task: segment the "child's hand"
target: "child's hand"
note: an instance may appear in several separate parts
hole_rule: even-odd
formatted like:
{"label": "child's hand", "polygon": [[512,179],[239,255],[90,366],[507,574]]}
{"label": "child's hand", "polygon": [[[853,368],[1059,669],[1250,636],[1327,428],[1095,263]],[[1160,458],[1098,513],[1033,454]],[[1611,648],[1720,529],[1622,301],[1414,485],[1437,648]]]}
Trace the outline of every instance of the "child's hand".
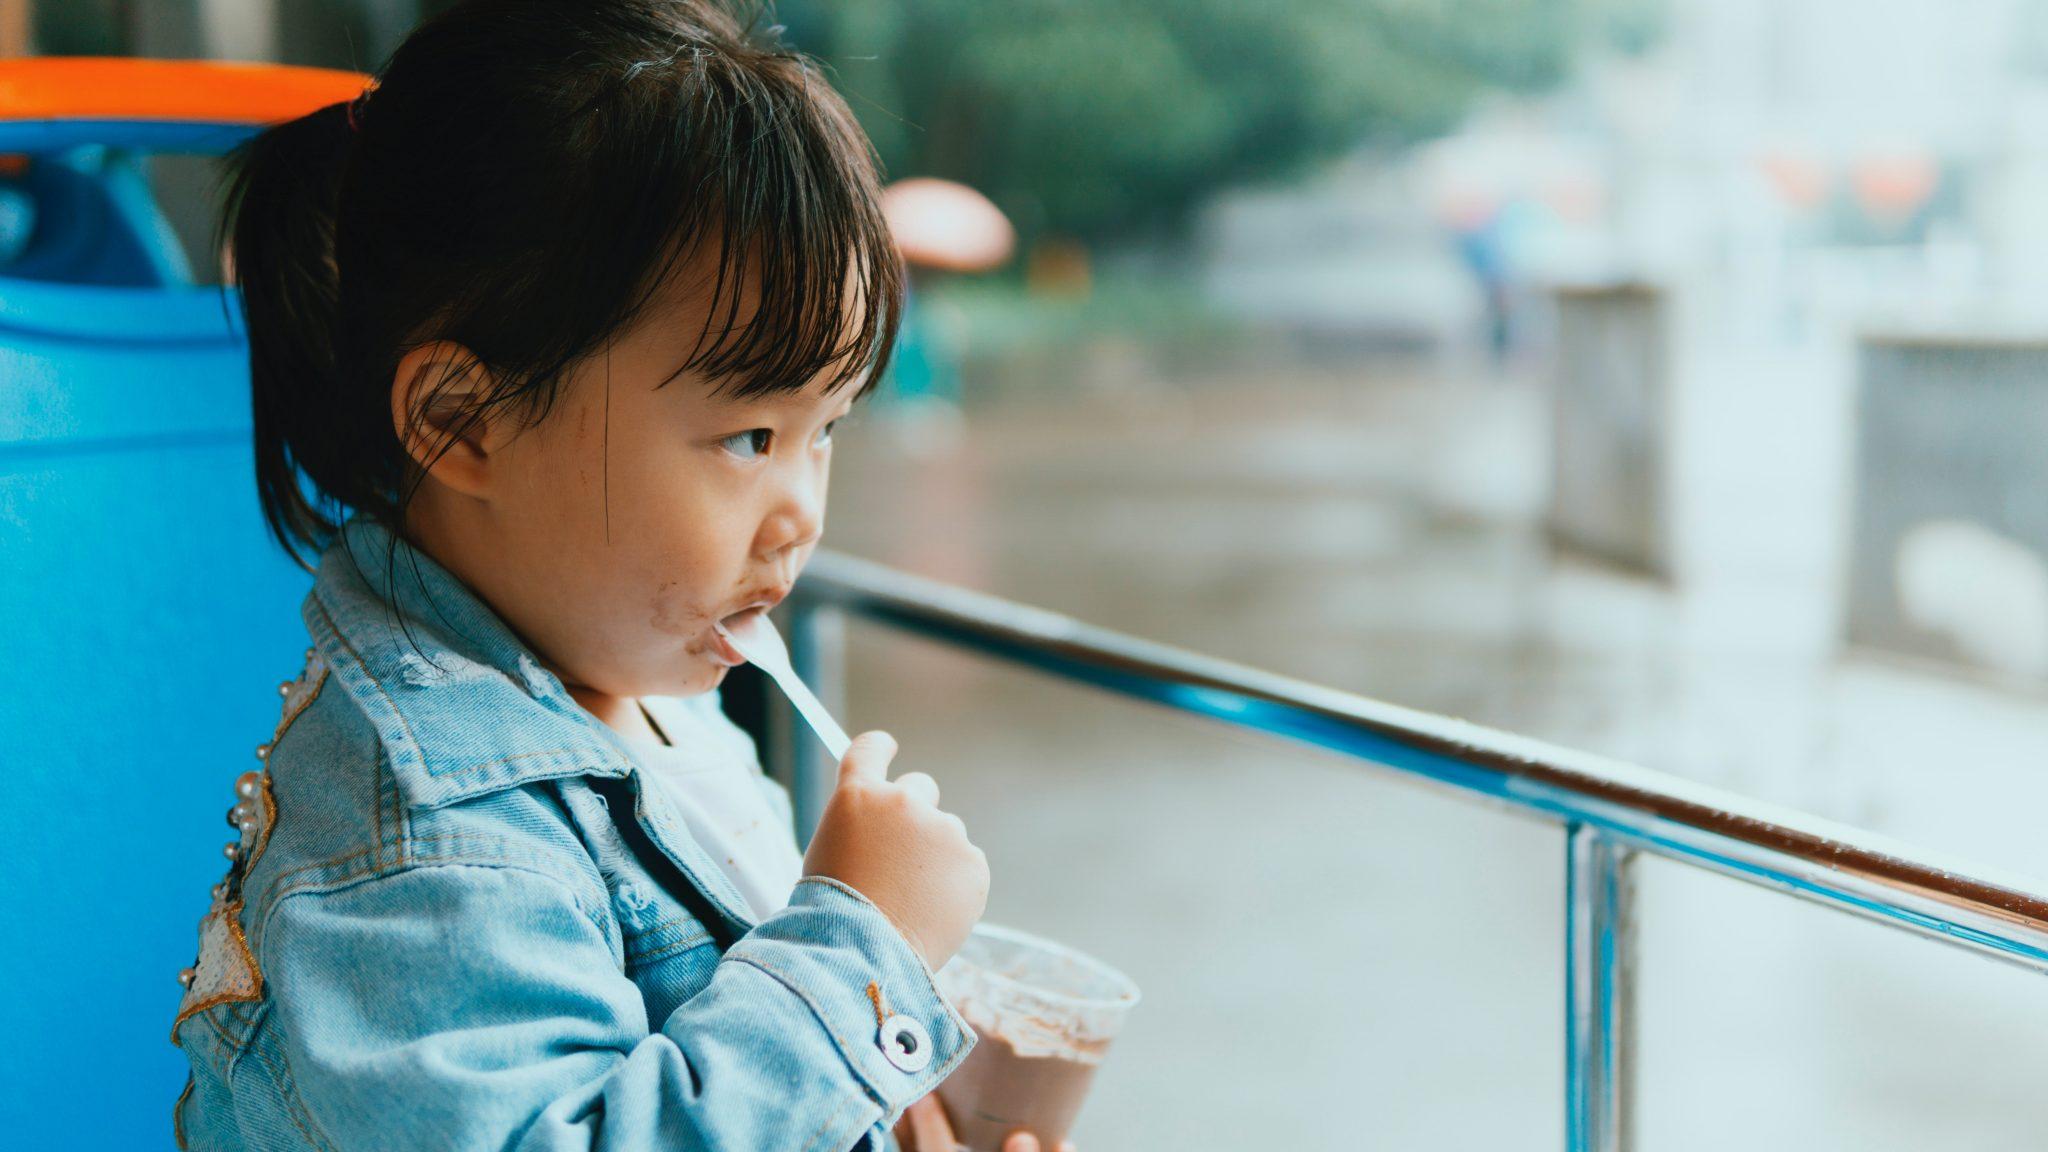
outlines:
{"label": "child's hand", "polygon": [[855,889],[885,912],[935,971],[955,953],[985,909],[990,869],[983,853],[970,842],[961,819],[938,808],[939,788],[928,774],[908,773],[891,783],[886,774],[898,746],[887,733],[868,732],[855,739],[841,765],[837,787],[823,813],[805,858],[805,874],[831,877]]}
{"label": "child's hand", "polygon": [[[959,1146],[942,1105],[935,1095],[928,1095],[910,1106],[896,1126],[895,1136],[903,1152],[954,1152]],[[1005,1140],[1002,1152],[1042,1152],[1038,1138],[1027,1132],[1016,1132]],[[1076,1152],[1072,1141],[1062,1141],[1057,1152]]]}

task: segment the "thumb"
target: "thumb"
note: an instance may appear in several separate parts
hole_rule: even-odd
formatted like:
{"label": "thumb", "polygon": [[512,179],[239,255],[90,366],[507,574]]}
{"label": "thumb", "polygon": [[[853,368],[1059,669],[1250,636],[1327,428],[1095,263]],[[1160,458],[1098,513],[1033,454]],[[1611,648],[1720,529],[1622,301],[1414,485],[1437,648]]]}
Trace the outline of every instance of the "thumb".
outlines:
{"label": "thumb", "polygon": [[839,768],[839,781],[842,785],[856,779],[863,778],[877,782],[886,781],[888,768],[898,750],[897,742],[887,732],[871,731],[861,734],[853,740]]}

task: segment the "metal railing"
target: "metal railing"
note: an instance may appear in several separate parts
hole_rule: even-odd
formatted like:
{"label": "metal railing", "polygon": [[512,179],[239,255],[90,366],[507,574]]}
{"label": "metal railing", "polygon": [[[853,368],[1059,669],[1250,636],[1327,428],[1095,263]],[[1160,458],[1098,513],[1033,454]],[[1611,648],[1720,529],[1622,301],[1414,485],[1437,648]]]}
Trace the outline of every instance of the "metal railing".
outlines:
{"label": "metal railing", "polygon": [[[836,706],[844,618],[851,615],[1050,675],[1249,729],[1298,740],[1563,825],[1566,831],[1566,1145],[1570,1152],[1617,1152],[1630,1146],[1632,915],[1631,862],[1642,852],[1703,868],[2029,968],[2048,973],[2048,898],[2024,881],[1951,862],[1867,832],[1651,771],[1185,652],[836,554],[819,553],[790,601],[790,643],[799,671]],[[834,776],[814,742],[795,733],[792,719],[769,744],[793,785],[800,830],[809,833]]]}

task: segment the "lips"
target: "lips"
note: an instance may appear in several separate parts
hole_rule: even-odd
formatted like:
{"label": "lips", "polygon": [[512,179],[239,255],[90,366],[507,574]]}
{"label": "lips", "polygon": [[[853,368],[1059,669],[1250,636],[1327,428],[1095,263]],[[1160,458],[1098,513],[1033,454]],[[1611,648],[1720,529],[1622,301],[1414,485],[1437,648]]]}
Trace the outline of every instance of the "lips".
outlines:
{"label": "lips", "polygon": [[726,634],[726,630],[748,617],[764,614],[787,596],[787,588],[775,590],[722,618],[711,630],[712,642],[712,655],[717,661],[731,668],[746,663],[746,658],[737,649]]}
{"label": "lips", "polygon": [[712,629],[711,646],[709,653],[716,662],[728,667],[737,667],[746,663],[746,659],[733,644],[724,631],[724,621]]}

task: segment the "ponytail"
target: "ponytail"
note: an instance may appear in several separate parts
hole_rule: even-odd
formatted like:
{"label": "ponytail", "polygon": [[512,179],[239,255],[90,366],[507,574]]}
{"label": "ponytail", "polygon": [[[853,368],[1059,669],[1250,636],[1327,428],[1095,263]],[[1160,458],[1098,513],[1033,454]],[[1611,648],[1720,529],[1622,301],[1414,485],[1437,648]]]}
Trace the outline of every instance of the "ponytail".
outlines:
{"label": "ponytail", "polygon": [[[352,497],[332,485],[351,471],[345,466],[350,437],[336,435],[349,424],[336,354],[339,299],[334,243],[338,199],[353,136],[350,104],[338,103],[268,129],[241,145],[229,158],[226,193],[219,226],[230,282],[240,288],[240,304],[249,341],[255,469],[261,507],[272,534],[303,566],[323,546],[340,522],[327,501]],[[320,495],[311,494],[300,478],[301,470],[319,486]]]}

